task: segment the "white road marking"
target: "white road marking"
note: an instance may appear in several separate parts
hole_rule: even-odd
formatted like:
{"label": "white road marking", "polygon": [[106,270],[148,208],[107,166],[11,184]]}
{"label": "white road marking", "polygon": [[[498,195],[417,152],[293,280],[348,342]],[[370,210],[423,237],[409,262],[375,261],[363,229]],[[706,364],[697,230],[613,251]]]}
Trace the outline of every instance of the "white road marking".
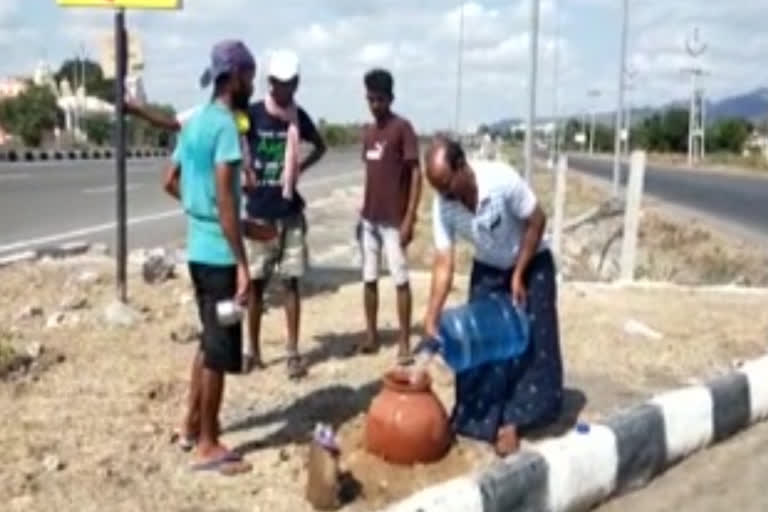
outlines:
{"label": "white road marking", "polygon": [[[0,253],[18,250],[33,246],[47,244],[73,238],[84,236],[116,228],[117,222],[109,222],[48,236],[20,241],[5,245],[0,246]],[[128,218],[127,225],[130,226],[151,222],[181,215],[182,209],[176,209],[143,216]]]}
{"label": "white road marking", "polygon": [[[81,192],[85,194],[98,194],[114,192],[116,191],[116,185],[107,185],[109,186],[96,187],[83,189]],[[126,191],[131,191],[136,190],[144,186],[143,184],[135,183],[128,183],[126,186]]]}
{"label": "white road marking", "polygon": [[[113,229],[117,226],[115,221],[86,227],[37,238],[22,240],[4,245],[0,245],[0,253],[22,250],[27,248],[85,236]],[[362,172],[351,172],[332,176],[305,179],[300,185],[304,188],[310,188],[348,179],[355,176],[361,176]],[[131,226],[166,219],[176,216],[182,215],[182,209],[176,209],[143,216],[128,218],[127,225]]]}

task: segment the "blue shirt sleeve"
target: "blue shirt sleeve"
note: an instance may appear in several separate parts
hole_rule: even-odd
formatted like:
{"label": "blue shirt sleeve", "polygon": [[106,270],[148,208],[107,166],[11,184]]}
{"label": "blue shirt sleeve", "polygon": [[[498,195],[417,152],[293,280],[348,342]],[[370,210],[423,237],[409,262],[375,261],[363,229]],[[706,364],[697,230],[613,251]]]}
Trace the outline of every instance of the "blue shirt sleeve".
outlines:
{"label": "blue shirt sleeve", "polygon": [[222,125],[218,134],[214,150],[214,161],[216,165],[225,164],[230,164],[239,163],[242,159],[242,150],[240,144],[240,137],[234,120],[229,120]]}

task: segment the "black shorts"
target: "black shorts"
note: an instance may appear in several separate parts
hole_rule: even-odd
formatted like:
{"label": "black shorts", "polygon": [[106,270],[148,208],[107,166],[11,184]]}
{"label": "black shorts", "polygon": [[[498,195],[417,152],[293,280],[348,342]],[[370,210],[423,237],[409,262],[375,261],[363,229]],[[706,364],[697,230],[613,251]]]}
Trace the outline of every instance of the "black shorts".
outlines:
{"label": "black shorts", "polygon": [[203,330],[201,341],[201,350],[203,354],[205,368],[224,373],[240,373],[242,365],[242,329],[241,322],[231,326],[223,326],[218,322],[216,309],[218,302],[233,299],[237,291],[237,275],[235,266],[219,266],[190,262],[189,269],[194,288]]}

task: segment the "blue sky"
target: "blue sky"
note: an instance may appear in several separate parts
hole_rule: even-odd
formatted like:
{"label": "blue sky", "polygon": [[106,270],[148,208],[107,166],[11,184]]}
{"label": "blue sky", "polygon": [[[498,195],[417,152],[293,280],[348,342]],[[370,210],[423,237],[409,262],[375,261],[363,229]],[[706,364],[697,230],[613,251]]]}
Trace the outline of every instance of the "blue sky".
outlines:
{"label": "blue sky", "polygon": [[[145,83],[150,98],[185,108],[205,98],[196,83],[212,44],[218,39],[235,36],[246,41],[258,56],[266,56],[273,48],[295,48],[302,60],[302,83],[299,98],[314,116],[341,121],[366,119],[360,75],[372,65],[386,65],[396,73],[397,108],[424,130],[452,125],[455,106],[459,1],[441,0],[186,0],[183,12],[128,12],[129,27],[140,31],[147,56]],[[764,28],[768,5],[758,0],[631,0],[630,61],[638,73],[632,99],[636,104],[658,104],[687,95],[688,81],[679,70],[690,64],[683,50],[686,33],[697,25],[710,48],[701,62],[710,73],[704,84],[714,98],[768,84],[768,32]],[[591,105],[585,92],[592,87],[605,91],[596,106],[607,109],[615,105],[619,42],[620,0],[542,0],[539,111],[549,115],[553,109],[553,49],[559,40],[561,66],[558,93],[562,110],[577,114]],[[465,43],[462,124],[467,126],[501,117],[524,115],[527,96],[528,32],[528,0],[477,0],[465,3]],[[55,65],[85,44],[90,55],[98,57],[97,38],[113,26],[109,11],[60,9],[53,0],[0,0],[0,76],[30,73],[42,57]],[[556,39],[556,19],[561,29]]]}

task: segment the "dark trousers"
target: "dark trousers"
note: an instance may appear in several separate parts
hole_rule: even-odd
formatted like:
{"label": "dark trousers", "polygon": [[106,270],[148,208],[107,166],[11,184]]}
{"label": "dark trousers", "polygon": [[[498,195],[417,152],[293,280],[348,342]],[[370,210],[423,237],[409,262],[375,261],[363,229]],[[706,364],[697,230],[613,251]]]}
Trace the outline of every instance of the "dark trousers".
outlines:
{"label": "dark trousers", "polygon": [[[549,251],[543,251],[533,259],[524,278],[528,292],[526,307],[531,324],[531,337],[529,347],[522,356],[504,361],[491,363],[458,374],[456,378],[456,403],[452,416],[454,430],[461,435],[489,442],[495,441],[499,427],[514,424],[520,432],[543,427],[556,420],[561,412],[563,396],[563,375],[558,326],[556,277],[553,257]],[[471,274],[470,299],[493,292],[511,293],[511,278],[515,268],[503,270],[475,261]]]}

